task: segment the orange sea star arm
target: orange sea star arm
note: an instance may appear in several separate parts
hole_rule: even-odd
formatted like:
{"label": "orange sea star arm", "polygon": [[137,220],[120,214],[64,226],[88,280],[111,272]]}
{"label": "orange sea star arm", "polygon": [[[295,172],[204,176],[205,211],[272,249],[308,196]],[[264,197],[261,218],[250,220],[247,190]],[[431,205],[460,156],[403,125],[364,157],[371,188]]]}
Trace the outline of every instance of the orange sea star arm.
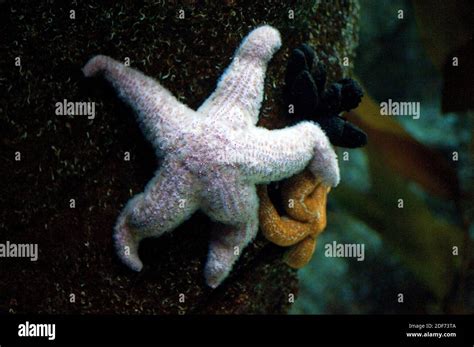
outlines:
{"label": "orange sea star arm", "polygon": [[260,186],[258,190],[260,201],[259,217],[260,223],[260,227],[265,237],[270,241],[280,246],[290,246],[295,244],[302,240],[312,233],[310,224],[297,221],[282,217],[278,213],[269,198],[266,186]]}

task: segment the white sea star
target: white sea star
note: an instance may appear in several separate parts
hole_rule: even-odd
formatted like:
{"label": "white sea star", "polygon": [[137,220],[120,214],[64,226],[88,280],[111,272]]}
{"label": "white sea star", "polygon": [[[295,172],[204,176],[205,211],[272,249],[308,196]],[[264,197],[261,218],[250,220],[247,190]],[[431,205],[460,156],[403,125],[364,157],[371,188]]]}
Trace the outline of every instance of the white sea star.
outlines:
{"label": "white sea star", "polygon": [[117,253],[123,262],[135,271],[140,271],[143,265],[138,255],[138,244],[145,237],[157,237],[175,228],[199,209],[220,224],[213,230],[205,272],[206,284],[215,288],[225,279],[242,250],[255,236],[258,230],[258,199],[255,185],[283,179],[298,173],[308,166],[312,173],[321,178],[329,186],[336,186],[339,181],[339,170],[336,156],[325,134],[316,123],[305,121],[291,127],[272,131],[256,126],[263,96],[264,82],[267,63],[281,44],[279,32],[270,26],[262,26],[250,32],[236,52],[231,64],[221,78],[214,93],[195,111],[182,104],[156,81],[108,57],[99,55],[91,59],[83,69],[85,76],[91,76],[101,73],[112,83],[122,99],[135,109],[142,130],[155,149],[158,156],[163,157],[162,164],[143,192],[132,198],[126,205],[118,219],[114,236]]}

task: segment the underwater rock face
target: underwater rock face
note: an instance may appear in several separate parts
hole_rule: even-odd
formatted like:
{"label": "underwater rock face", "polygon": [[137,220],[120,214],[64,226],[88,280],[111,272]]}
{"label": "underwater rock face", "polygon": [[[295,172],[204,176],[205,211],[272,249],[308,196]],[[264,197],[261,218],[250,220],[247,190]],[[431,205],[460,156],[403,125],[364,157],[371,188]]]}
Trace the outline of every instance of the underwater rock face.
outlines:
{"label": "underwater rock face", "polygon": [[[0,236],[2,242],[37,243],[39,248],[38,260],[3,259],[0,274],[0,312],[25,313],[123,313],[166,314],[189,313],[284,313],[289,309],[288,295],[297,293],[296,273],[282,262],[283,249],[268,243],[262,236],[246,248],[228,280],[214,292],[206,287],[202,275],[209,238],[210,220],[198,214],[181,226],[172,234],[143,242],[139,252],[146,266],[140,275],[129,271],[114,256],[111,236],[117,216],[129,198],[143,189],[157,167],[153,150],[142,136],[133,114],[105,82],[84,80],[80,69],[89,58],[100,52],[124,60],[128,57],[132,66],[157,79],[184,103],[195,109],[215,87],[216,81],[228,64],[242,37],[252,28],[265,23],[275,26],[281,32],[283,45],[270,64],[265,85],[265,98],[260,116],[260,124],[269,128],[279,128],[288,124],[281,100],[286,62],[289,52],[301,42],[311,42],[328,68],[328,78],[330,82],[349,74],[342,65],[342,57],[348,57],[352,63],[357,38],[358,2],[341,0],[329,3],[272,1],[252,3],[241,9],[231,1],[222,4],[208,1],[207,5],[155,3],[139,4],[133,1],[105,6],[98,1],[88,6],[72,8],[56,1],[25,6],[20,2],[0,4],[0,31],[12,33],[0,43],[7,53],[0,58],[6,91],[0,94],[1,104],[0,133],[2,141],[0,172]],[[55,115],[55,103],[65,101],[95,101],[95,117],[79,116],[70,117]],[[21,67],[15,66],[13,57],[21,57]],[[21,161],[15,161],[15,152],[21,152]],[[70,18],[70,10],[75,10],[75,19]]]}

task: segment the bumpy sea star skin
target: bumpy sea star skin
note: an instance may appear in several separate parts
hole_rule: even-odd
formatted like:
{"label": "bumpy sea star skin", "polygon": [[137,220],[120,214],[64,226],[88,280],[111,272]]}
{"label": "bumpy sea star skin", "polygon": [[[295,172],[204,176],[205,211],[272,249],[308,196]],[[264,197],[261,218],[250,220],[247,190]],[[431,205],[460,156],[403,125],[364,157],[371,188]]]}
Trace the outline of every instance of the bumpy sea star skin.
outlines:
{"label": "bumpy sea star skin", "polygon": [[283,258],[285,263],[292,268],[299,269],[307,265],[312,258],[316,248],[316,242],[317,244],[316,235],[312,235],[314,234],[308,236],[295,245],[289,248],[286,252]]}
{"label": "bumpy sea star skin", "polygon": [[123,262],[135,271],[140,271],[143,266],[138,254],[139,241],[147,237],[157,237],[172,230],[200,209],[220,225],[212,231],[208,258],[205,268],[205,277],[208,285],[215,288],[225,279],[242,250],[255,236],[258,230],[258,199],[255,185],[283,179],[298,173],[306,167],[329,186],[336,186],[339,181],[339,171],[336,155],[324,133],[316,123],[305,121],[289,128],[271,131],[256,126],[263,96],[263,89],[267,63],[281,44],[279,32],[270,26],[262,26],[250,32],[237,50],[232,62],[219,81],[216,89],[196,112],[181,103],[156,81],[106,56],[96,56],[87,63],[83,70],[86,77],[100,73],[113,84],[121,98],[135,109],[138,120],[146,137],[153,145],[158,156],[163,157],[162,164],[143,192],[132,198],[126,205],[118,219],[114,236],[117,253]]}
{"label": "bumpy sea star skin", "polygon": [[270,199],[267,192],[266,186],[259,187],[260,209],[259,211],[260,223],[263,234],[268,240],[280,246],[290,247],[288,251],[285,253],[284,260],[290,267],[298,269],[306,265],[310,260],[315,250],[317,236],[323,231],[326,226],[327,221],[326,216],[326,207],[327,195],[330,190],[330,188],[322,182],[317,180],[310,171],[306,170],[292,177],[283,183],[281,195],[284,203],[285,210],[289,217],[280,216]]}

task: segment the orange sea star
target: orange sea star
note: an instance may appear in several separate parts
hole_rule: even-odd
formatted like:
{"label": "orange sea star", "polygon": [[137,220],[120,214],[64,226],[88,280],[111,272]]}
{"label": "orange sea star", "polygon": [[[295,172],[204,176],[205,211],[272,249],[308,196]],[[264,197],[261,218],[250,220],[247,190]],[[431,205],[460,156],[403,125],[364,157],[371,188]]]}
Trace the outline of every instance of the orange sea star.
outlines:
{"label": "orange sea star", "polygon": [[323,231],[326,225],[326,207],[327,195],[330,190],[330,188],[312,175],[307,169],[301,173],[289,179],[283,183],[281,194],[287,216],[280,216],[275,207],[269,198],[266,186],[260,186],[258,191],[260,199],[260,205],[259,216],[261,229],[265,237],[270,241],[280,246],[290,247],[284,257],[285,262],[292,268],[300,268],[306,265],[310,261],[315,249],[317,236]]}

